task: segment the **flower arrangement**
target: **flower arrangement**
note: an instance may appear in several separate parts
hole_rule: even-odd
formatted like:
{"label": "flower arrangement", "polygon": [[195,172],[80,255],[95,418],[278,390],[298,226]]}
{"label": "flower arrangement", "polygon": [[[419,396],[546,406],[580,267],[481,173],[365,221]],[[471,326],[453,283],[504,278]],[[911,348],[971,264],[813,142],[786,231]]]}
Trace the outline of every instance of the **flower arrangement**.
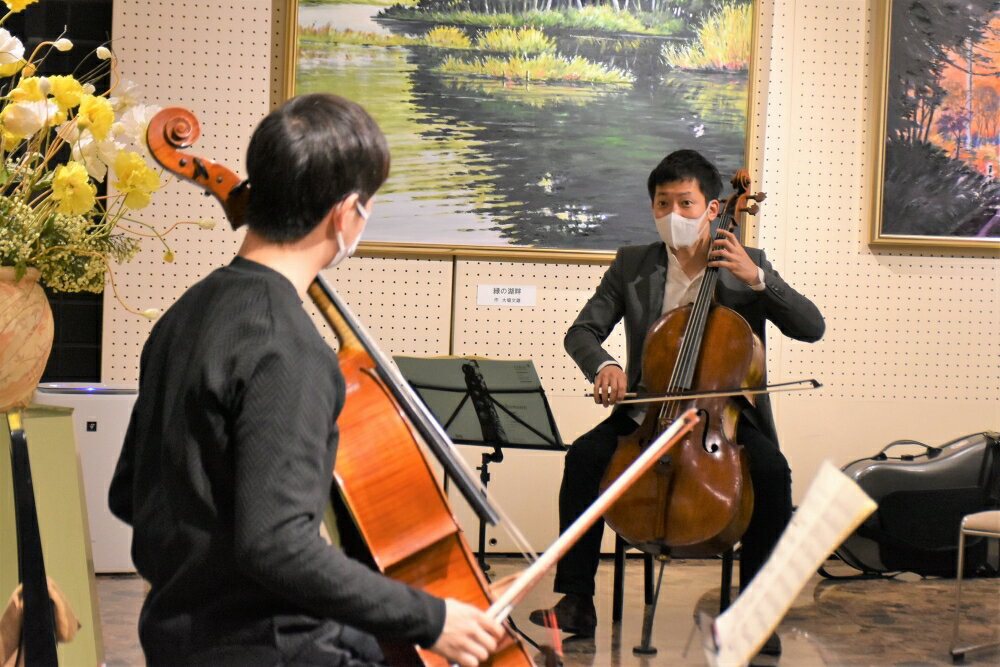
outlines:
{"label": "flower arrangement", "polygon": [[[39,44],[26,59],[22,41],[0,27],[0,265],[14,267],[19,280],[30,267],[39,270],[43,282],[54,290],[102,292],[106,275],[117,298],[111,262],[127,261],[136,254],[142,237],[156,238],[164,247],[164,261],[173,261],[173,254],[166,242],[166,234],[130,216],[132,212],[146,207],[160,184],[160,172],[149,166],[145,135],[149,120],[160,109],[140,103],[135,86],[119,79],[116,56],[105,45],[96,49],[97,67],[81,76],[41,76],[36,74],[51,50],[68,51],[74,47],[66,37]],[[0,20],[1,27],[10,16],[39,0],[5,0],[8,11]],[[160,313],[154,309],[137,311],[118,299],[127,310],[153,319]],[[99,196],[97,185],[105,181],[108,173],[113,192]],[[94,83],[111,73],[109,90],[97,91]],[[183,223],[211,227],[210,221],[199,223]]]}

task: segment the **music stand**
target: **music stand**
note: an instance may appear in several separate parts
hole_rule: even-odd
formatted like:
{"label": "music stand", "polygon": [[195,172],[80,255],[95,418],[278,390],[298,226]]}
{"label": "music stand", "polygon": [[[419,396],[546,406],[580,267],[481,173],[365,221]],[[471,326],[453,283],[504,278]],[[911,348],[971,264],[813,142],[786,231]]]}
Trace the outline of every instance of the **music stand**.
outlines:
{"label": "music stand", "polygon": [[[490,480],[489,464],[503,461],[503,448],[561,451],[565,449],[536,371],[531,360],[496,360],[474,357],[441,357],[427,358],[396,356],[394,360],[404,376],[456,444],[491,447],[493,451],[482,454],[481,465],[477,467],[484,490]],[[484,572],[488,569],[485,559],[485,522],[480,519],[477,561]]]}

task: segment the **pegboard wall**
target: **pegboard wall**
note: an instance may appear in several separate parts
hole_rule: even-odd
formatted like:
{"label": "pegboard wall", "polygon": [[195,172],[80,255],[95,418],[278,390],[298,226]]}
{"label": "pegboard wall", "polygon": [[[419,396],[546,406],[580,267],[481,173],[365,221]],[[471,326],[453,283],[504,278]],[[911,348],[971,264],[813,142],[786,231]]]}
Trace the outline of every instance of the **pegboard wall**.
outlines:
{"label": "pegboard wall", "polygon": [[[769,194],[759,217],[747,225],[748,241],[760,247],[788,282],[815,300],[828,321],[825,339],[811,345],[786,340],[776,330],[768,333],[769,374],[774,381],[816,376],[825,387],[806,395],[775,396],[777,423],[801,493],[823,457],[842,464],[903,436],[937,442],[987,428],[1000,429],[1000,395],[997,388],[1000,275],[996,258],[984,250],[872,249],[867,245],[870,203],[873,50],[881,36],[873,33],[873,0],[761,0],[758,4],[754,84],[748,123],[753,187]],[[599,280],[605,265],[470,260],[353,258],[329,274],[345,298],[390,354],[476,354],[496,358],[533,358],[551,400],[563,438],[570,440],[605,414],[579,396],[588,386],[562,348],[562,335]],[[203,136],[194,151],[242,171],[244,150],[254,126],[281,94],[285,1],[279,0],[216,3],[115,1],[114,42],[124,76],[138,83],[150,103],[191,107],[203,124]],[[212,231],[184,225],[168,237],[177,259],[167,265],[161,247],[148,242],[137,259],[114,272],[119,295],[134,308],[167,307],[186,287],[233,257],[241,237],[224,226],[220,207],[187,184],[170,183],[141,214],[143,220],[163,228],[179,220],[215,219],[221,223]],[[105,308],[103,380],[130,383],[137,379],[139,350],[152,324],[125,311],[110,297]],[[538,304],[533,308],[475,306],[477,284],[523,284],[537,287]],[[623,337],[617,332],[609,343],[613,354],[624,356]]]}

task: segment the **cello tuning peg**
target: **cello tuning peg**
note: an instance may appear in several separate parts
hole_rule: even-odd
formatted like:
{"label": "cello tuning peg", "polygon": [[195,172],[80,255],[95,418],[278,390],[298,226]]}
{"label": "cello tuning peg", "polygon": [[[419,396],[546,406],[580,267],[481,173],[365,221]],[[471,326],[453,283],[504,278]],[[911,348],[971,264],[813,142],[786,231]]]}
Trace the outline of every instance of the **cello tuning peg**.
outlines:
{"label": "cello tuning peg", "polygon": [[763,202],[766,198],[766,193],[762,192],[757,192],[759,193],[754,194],[751,198],[758,202]]}
{"label": "cello tuning peg", "polygon": [[754,203],[744,209],[744,210],[751,215],[755,215],[759,212],[760,208],[756,203]]}

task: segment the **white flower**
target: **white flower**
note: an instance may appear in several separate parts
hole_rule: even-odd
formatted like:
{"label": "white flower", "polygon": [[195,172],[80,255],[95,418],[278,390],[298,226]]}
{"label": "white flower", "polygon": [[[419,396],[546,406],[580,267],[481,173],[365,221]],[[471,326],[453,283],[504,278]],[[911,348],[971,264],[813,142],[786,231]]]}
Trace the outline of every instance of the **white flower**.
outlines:
{"label": "white flower", "polygon": [[81,132],[75,122],[67,122],[60,126],[58,134],[71,148],[71,158],[75,161],[82,163],[91,177],[97,181],[103,181],[106,174],[108,165],[112,164],[116,156],[124,147],[110,136],[106,140],[96,141],[90,132]]}
{"label": "white flower", "polygon": [[0,66],[13,64],[21,61],[24,57],[24,47],[20,40],[12,35],[5,29],[0,28]]}
{"label": "white flower", "polygon": [[103,181],[106,174],[108,165],[112,164],[116,156],[124,147],[111,138],[99,141],[95,140],[90,132],[77,133],[77,139],[71,143],[71,153],[72,159],[83,164],[86,168],[89,175],[97,181]]}
{"label": "white flower", "polygon": [[202,219],[197,221],[198,226],[203,229],[213,229],[216,225],[216,221],[207,219]]}
{"label": "white flower", "polygon": [[12,134],[23,137],[30,137],[47,125],[54,116],[59,113],[58,105],[49,100],[41,100],[37,101],[28,101],[11,104],[4,109],[2,122],[6,130]]}
{"label": "white flower", "polygon": [[150,120],[160,111],[160,107],[153,105],[138,104],[129,107],[121,113],[118,119],[112,127],[111,133],[117,142],[142,154],[146,154],[146,133]]}
{"label": "white flower", "polygon": [[91,83],[83,83],[83,92],[89,95],[93,95],[96,90],[95,86]]}
{"label": "white flower", "polygon": [[96,49],[95,53],[98,59],[102,60],[106,60],[112,58],[112,52],[106,46],[101,46]]}
{"label": "white flower", "polygon": [[61,38],[53,42],[53,46],[59,51],[63,52],[71,50],[73,47],[72,41],[66,38]]}
{"label": "white flower", "polygon": [[39,90],[43,95],[48,96],[51,91],[51,82],[48,77],[41,77],[39,80]]}
{"label": "white flower", "polygon": [[153,320],[157,319],[161,314],[161,309],[151,308],[140,312],[140,315],[148,319]]}
{"label": "white flower", "polygon": [[132,81],[122,79],[113,91],[114,95],[109,99],[116,114],[123,112],[130,107],[134,106],[139,103],[141,99],[140,95],[141,91],[139,85]]}

